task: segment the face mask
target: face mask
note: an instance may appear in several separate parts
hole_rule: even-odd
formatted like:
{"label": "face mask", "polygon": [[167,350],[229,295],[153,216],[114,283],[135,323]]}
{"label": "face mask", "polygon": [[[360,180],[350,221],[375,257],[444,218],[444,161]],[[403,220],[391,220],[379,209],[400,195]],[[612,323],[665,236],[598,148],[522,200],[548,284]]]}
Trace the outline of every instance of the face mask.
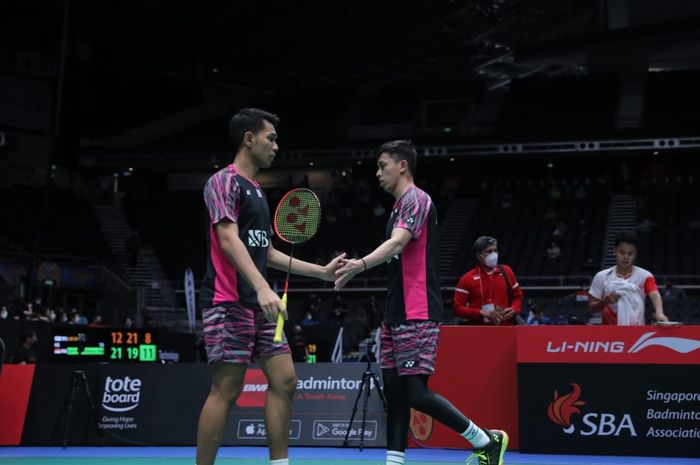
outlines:
{"label": "face mask", "polygon": [[0,319],[6,319],[8,315],[8,312],[4,310],[2,311],[0,311]]}
{"label": "face mask", "polygon": [[484,258],[485,265],[490,268],[492,268],[496,266],[498,262],[498,254],[497,252],[493,252],[489,254]]}

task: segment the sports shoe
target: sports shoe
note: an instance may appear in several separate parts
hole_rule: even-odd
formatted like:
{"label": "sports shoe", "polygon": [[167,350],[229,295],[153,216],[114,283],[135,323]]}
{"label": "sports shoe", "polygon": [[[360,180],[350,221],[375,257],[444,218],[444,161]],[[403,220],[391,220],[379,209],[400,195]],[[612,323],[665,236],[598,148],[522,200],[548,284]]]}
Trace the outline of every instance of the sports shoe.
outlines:
{"label": "sports shoe", "polygon": [[478,449],[474,449],[473,453],[466,462],[466,465],[469,465],[473,463],[476,458],[478,465],[503,465],[503,457],[508,445],[508,436],[505,431],[497,430],[487,430],[488,435],[491,437],[491,442],[485,447]]}

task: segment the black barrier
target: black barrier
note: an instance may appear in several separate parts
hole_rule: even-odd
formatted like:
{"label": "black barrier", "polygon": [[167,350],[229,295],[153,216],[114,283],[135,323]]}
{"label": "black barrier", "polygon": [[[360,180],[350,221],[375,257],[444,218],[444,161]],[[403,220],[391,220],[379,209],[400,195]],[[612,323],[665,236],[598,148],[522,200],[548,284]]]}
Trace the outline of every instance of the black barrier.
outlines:
{"label": "black barrier", "polygon": [[622,455],[700,457],[700,370],[695,366],[684,365],[598,364],[531,364],[519,364],[518,371],[520,399],[520,437],[521,451],[529,453],[566,453]]}
{"label": "black barrier", "polygon": [[[91,364],[82,366],[97,407],[99,426],[106,435],[101,442],[93,425],[87,402],[82,395],[76,395],[68,439],[68,445],[194,445],[199,414],[210,387],[211,368],[203,364],[106,365]],[[293,406],[290,445],[309,446],[340,446],[346,433],[351,412],[364,369],[361,364],[297,364],[298,386]],[[61,437],[52,437],[75,365],[37,365],[22,440],[22,445],[51,445],[60,443]],[[265,445],[263,408],[267,387],[265,378],[260,368],[252,367],[247,372],[243,392],[230,413],[223,445]],[[377,396],[371,396],[369,402],[365,438],[365,447],[383,447],[385,443],[385,414]],[[356,422],[350,430],[350,447],[357,443],[360,422]]]}

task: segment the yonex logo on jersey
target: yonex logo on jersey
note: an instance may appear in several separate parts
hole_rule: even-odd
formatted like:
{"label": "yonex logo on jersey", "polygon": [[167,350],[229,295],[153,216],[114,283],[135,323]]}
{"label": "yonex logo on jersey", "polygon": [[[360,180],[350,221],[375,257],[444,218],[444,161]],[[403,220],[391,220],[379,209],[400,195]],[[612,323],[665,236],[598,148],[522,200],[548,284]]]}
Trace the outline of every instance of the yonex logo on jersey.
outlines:
{"label": "yonex logo on jersey", "polygon": [[403,363],[403,367],[406,368],[413,368],[418,365],[418,362],[414,360],[408,360]]}
{"label": "yonex logo on jersey", "polygon": [[248,189],[246,189],[246,195],[249,195],[247,196],[251,195],[251,191]]}
{"label": "yonex logo on jersey", "polygon": [[248,230],[248,247],[269,247],[269,242],[267,232],[263,230]]}
{"label": "yonex logo on jersey", "polygon": [[406,219],[406,223],[411,224],[413,224],[415,222],[415,218],[414,217],[410,217]]}

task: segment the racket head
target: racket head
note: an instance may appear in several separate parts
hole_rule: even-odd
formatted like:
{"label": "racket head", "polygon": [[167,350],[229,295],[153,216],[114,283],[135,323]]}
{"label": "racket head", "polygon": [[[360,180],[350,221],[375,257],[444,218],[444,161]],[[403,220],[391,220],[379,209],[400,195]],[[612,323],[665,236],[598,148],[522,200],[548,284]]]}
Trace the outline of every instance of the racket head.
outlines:
{"label": "racket head", "polygon": [[656,326],[671,327],[679,326],[683,325],[683,322],[673,321],[658,321],[654,323]]}
{"label": "racket head", "polygon": [[319,199],[313,191],[305,188],[290,189],[278,203],[275,213],[273,223],[275,232],[278,237],[288,243],[297,244],[307,241],[315,235],[319,227],[321,215],[321,208]]}

